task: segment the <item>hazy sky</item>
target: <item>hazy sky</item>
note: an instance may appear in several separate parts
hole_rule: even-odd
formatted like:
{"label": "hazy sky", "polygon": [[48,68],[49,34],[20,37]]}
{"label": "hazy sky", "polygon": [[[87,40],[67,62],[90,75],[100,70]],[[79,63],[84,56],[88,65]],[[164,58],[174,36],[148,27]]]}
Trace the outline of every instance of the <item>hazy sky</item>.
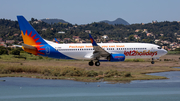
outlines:
{"label": "hazy sky", "polygon": [[73,24],[84,24],[101,21],[102,20],[108,20],[112,21],[118,18],[121,18],[125,20],[131,24],[136,23],[148,23],[154,20],[157,20],[158,22],[163,21],[180,21],[180,0],[0,0],[0,18],[10,19],[15,20],[17,20],[16,16],[19,15],[23,15],[29,21],[32,17],[37,19],[50,18],[55,18],[62,19],[69,22]]}

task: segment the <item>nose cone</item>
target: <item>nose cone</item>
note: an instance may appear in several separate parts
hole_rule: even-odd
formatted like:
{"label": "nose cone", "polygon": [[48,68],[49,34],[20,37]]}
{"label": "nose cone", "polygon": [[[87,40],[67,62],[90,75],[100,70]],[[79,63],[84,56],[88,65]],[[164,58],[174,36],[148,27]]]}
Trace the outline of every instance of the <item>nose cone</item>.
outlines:
{"label": "nose cone", "polygon": [[166,55],[167,53],[168,52],[164,49],[163,48],[162,55]]}

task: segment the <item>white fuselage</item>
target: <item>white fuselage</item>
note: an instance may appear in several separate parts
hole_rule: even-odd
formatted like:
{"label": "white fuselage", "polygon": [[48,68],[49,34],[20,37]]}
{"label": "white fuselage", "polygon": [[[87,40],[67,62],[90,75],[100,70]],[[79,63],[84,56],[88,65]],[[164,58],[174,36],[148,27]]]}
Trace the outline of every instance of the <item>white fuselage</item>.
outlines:
{"label": "white fuselage", "polygon": [[[160,48],[160,46],[154,44],[142,43],[98,43],[98,45],[108,52],[114,54],[119,54],[117,53],[124,54],[125,54],[126,58],[157,58],[166,54],[168,52],[165,50]],[[57,51],[65,55],[74,59],[90,59],[94,52],[93,47],[91,43],[73,44],[65,44],[49,43],[52,47],[56,49],[56,51]]]}

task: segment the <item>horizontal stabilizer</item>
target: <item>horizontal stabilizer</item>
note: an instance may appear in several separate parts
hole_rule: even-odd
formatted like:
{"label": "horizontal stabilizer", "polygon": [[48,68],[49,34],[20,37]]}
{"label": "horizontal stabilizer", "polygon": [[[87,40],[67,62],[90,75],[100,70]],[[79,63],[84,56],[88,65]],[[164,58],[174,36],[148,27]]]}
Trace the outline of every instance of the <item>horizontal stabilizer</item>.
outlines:
{"label": "horizontal stabilizer", "polygon": [[27,49],[31,49],[36,50],[37,48],[33,46],[25,44],[22,45],[22,46]]}

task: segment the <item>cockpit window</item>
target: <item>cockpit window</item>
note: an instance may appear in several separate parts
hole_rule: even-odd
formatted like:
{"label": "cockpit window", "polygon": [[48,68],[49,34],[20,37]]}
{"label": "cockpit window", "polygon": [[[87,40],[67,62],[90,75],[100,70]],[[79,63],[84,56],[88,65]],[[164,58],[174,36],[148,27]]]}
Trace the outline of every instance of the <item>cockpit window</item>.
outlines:
{"label": "cockpit window", "polygon": [[163,49],[161,47],[157,47],[159,49]]}

